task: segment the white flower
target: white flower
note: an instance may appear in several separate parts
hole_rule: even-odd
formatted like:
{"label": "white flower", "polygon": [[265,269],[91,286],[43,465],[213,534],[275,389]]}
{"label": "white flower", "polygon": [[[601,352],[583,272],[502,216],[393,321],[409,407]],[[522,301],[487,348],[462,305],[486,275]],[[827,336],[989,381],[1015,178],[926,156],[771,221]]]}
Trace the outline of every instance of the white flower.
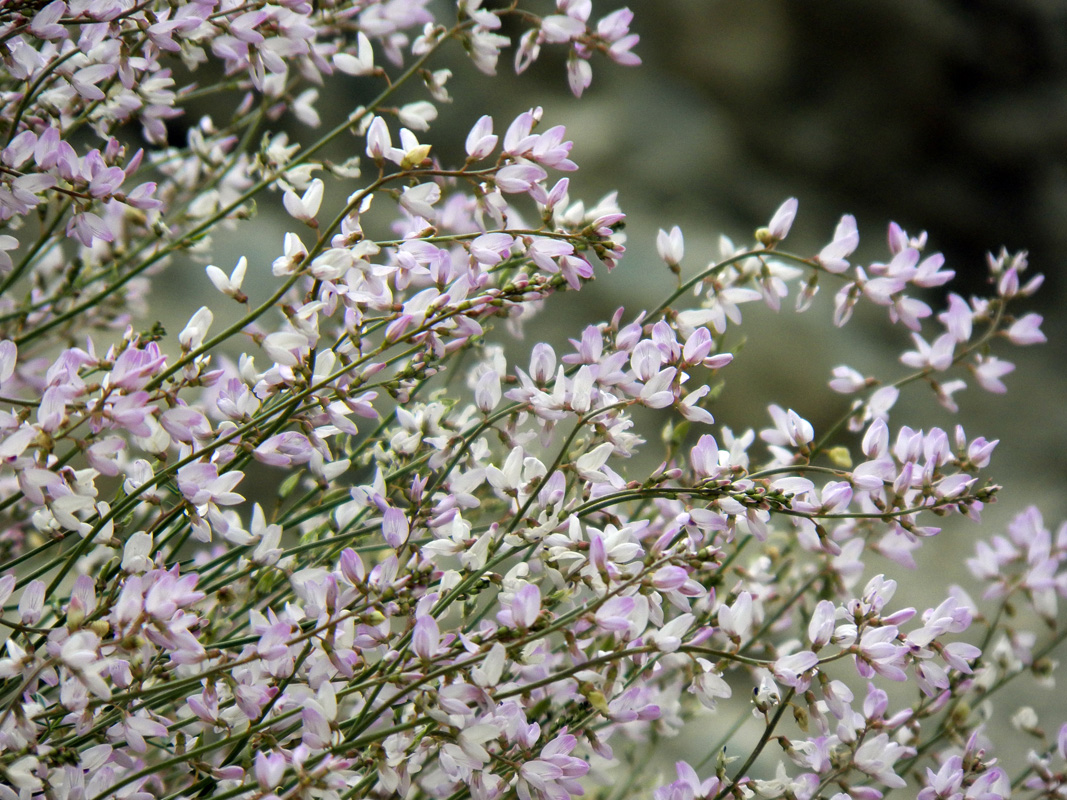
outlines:
{"label": "white flower", "polygon": [[13,264],[12,260],[6,251],[17,249],[19,242],[15,237],[5,234],[0,236],[0,274],[5,273],[12,268]]}
{"label": "white flower", "polygon": [[427,144],[421,144],[413,132],[406,128],[402,128],[399,135],[402,147],[393,149],[395,153],[400,155],[399,161],[395,157],[389,156],[403,169],[412,169],[422,164],[429,155],[432,146]]}
{"label": "white flower", "polygon": [[732,689],[719,673],[714,670],[711,663],[705,659],[698,658],[697,661],[703,669],[702,673],[695,678],[689,691],[695,694],[702,705],[710,710],[714,710],[717,704],[717,700],[730,698],[732,694]]}
{"label": "white flower", "polygon": [[179,333],[178,340],[184,350],[194,350],[202,344],[213,320],[213,315],[209,308],[203,306],[191,317],[186,327]]}
{"label": "white flower", "polygon": [[284,255],[272,261],[272,274],[277,277],[290,274],[295,270],[307,255],[307,250],[297,234],[289,232],[284,235]]}
{"label": "white flower", "polygon": [[292,111],[301,122],[310,127],[314,128],[319,126],[321,121],[318,112],[313,106],[319,96],[319,92],[314,89],[307,89],[295,98],[292,107]]}
{"label": "white flower", "polygon": [[36,774],[40,762],[35,756],[26,756],[17,760],[4,770],[5,777],[18,789],[28,792],[36,792],[41,790],[43,784]]}
{"label": "white flower", "polygon": [[308,339],[304,334],[294,331],[282,331],[270,334],[263,340],[262,347],[269,357],[276,363],[282,366],[295,366],[301,362],[297,354],[302,354],[309,346]]}
{"label": "white flower", "polygon": [[645,636],[645,640],[662,652],[674,652],[681,646],[682,638],[694,622],[695,616],[690,613],[685,613],[667,623],[657,630],[653,630]]}
{"label": "white flower", "polygon": [[152,566],[153,535],[143,531],[137,531],[128,538],[123,550],[123,555],[120,567],[127,573],[138,573],[148,571]]}
{"label": "white flower", "polygon": [[400,202],[401,207],[413,215],[421,217],[429,221],[434,221],[436,214],[432,207],[441,197],[440,187],[433,183],[426,183],[404,189]]}
{"label": "white flower", "polygon": [[398,111],[398,117],[401,123],[408,128],[418,131],[427,131],[430,127],[430,123],[437,118],[438,114],[436,107],[428,101],[418,101],[402,106]]}
{"label": "white flower", "polygon": [[657,235],[656,245],[660,258],[672,267],[676,267],[681,261],[684,255],[684,241],[682,232],[679,226],[674,226],[669,233],[660,229]]}
{"label": "white flower", "polygon": [[771,248],[787,236],[794,220],[798,204],[796,198],[789,198],[779,207],[766,227],[758,229],[755,234],[756,240],[765,247]]}
{"label": "white flower", "polygon": [[337,69],[349,75],[359,76],[372,74],[375,68],[373,50],[369,38],[361,30],[357,35],[357,54],[353,55],[349,53],[337,53],[332,57],[333,64]]}
{"label": "white flower", "polygon": [[313,179],[302,196],[298,197],[295,192],[287,190],[283,197],[283,203],[286,210],[291,216],[311,225],[318,211],[323,197],[324,185],[322,179]]}
{"label": "white flower", "polygon": [[242,256],[238,261],[234,269],[228,277],[221,269],[213,265],[206,266],[206,272],[215,287],[224,294],[234,298],[243,303],[248,298],[242,293],[241,288],[247,269],[247,259]]}

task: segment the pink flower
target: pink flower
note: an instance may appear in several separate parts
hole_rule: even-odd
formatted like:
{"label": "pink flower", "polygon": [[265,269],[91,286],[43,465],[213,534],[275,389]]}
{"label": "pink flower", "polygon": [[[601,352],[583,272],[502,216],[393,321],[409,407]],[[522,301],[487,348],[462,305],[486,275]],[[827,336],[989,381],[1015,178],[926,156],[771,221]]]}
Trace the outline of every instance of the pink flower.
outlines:
{"label": "pink flower", "polygon": [[543,18],[541,22],[541,40],[546,43],[553,44],[563,43],[576,39],[585,33],[586,27],[583,21],[564,15],[550,15]]}
{"label": "pink flower", "polygon": [[565,127],[560,124],[549,129],[538,137],[529,154],[529,158],[542,166],[551,168],[561,171],[575,171],[579,167],[568,158],[574,142],[563,140],[566,133]]}
{"label": "pink flower", "polygon": [[895,643],[898,632],[896,626],[889,625],[865,630],[861,636],[856,661],[857,670],[861,676],[869,678],[876,673],[895,681],[903,681],[908,678],[904,670],[907,647]]}
{"label": "pink flower", "polygon": [[973,370],[978,383],[986,390],[993,393],[1003,394],[1007,391],[1007,387],[1000,379],[1015,370],[1015,365],[1009,362],[1001,360],[994,356],[984,356],[978,355]]}
{"label": "pink flower", "polygon": [[639,41],[639,35],[629,33],[629,26],[633,18],[633,12],[626,7],[615,11],[602,18],[597,24],[597,34],[605,40],[611,43],[608,49],[608,56],[616,63],[626,66],[634,66],[642,64],[640,57],[633,53],[632,49]]}
{"label": "pink flower", "polygon": [[167,410],[160,417],[160,423],[166,432],[179,441],[190,443],[197,439],[205,439],[211,436],[212,428],[206,417],[199,410],[185,406],[179,406]]}
{"label": "pink flower", "polygon": [[818,262],[828,271],[834,273],[841,273],[848,269],[849,265],[847,259],[857,247],[859,242],[859,236],[855,218],[850,215],[844,215],[836,227],[832,242],[824,247],[817,256]]}
{"label": "pink flower", "polygon": [[854,762],[856,767],[890,788],[904,788],[907,782],[893,771],[893,766],[899,759],[911,756],[915,753],[915,749],[891,741],[886,733],[881,733],[866,740],[856,751]]}
{"label": "pink flower", "polygon": [[577,746],[577,738],[564,732],[542,748],[538,758],[524,762],[519,770],[519,779],[516,787],[518,795],[522,800],[565,800],[572,796],[583,794],[583,790],[578,780],[589,771],[589,765],[584,760],[568,755]]}
{"label": "pink flower", "polygon": [[441,649],[441,637],[437,621],[431,616],[418,616],[413,630],[411,642],[412,649],[423,661],[430,661]]}
{"label": "pink flower", "polygon": [[268,754],[260,750],[256,755],[254,763],[254,775],[261,789],[268,791],[277,787],[280,783],[286,769],[286,762],[284,756],[280,753],[274,753]]}
{"label": "pink flower", "polygon": [[400,508],[390,507],[385,510],[382,522],[382,534],[388,544],[395,549],[402,547],[408,539],[410,532],[410,524],[404,512]]}
{"label": "pink flower", "polygon": [[539,107],[522,113],[513,120],[505,134],[503,142],[503,150],[505,154],[514,157],[527,155],[531,152],[539,137],[531,132],[535,123],[540,121],[543,111]]}
{"label": "pink flower", "polygon": [[671,784],[657,788],[654,793],[654,800],[701,800],[715,797],[722,787],[720,781],[714,776],[702,782],[693,767],[684,761],[678,761],[675,766],[678,779]]}
{"label": "pink flower", "polygon": [[938,319],[943,323],[948,331],[956,341],[961,343],[969,341],[972,334],[974,313],[966,300],[953,292],[948,299],[949,305],[947,310],[938,315]]}
{"label": "pink flower", "polygon": [[777,428],[773,429],[766,429],[760,432],[760,438],[769,444],[782,447],[791,446],[802,449],[814,440],[814,431],[812,425],[792,410],[785,411],[773,404],[767,408]]}
{"label": "pink flower", "polygon": [[540,591],[536,584],[526,583],[512,597],[510,602],[502,602],[503,609],[497,613],[497,620],[506,627],[527,630],[532,627],[540,614],[542,601]]}
{"label": "pink flower", "polygon": [[868,383],[867,379],[859,372],[847,366],[838,366],[833,369],[832,373],[834,377],[829,383],[830,388],[842,394],[851,394],[867,387]]}
{"label": "pink flower", "polygon": [[592,69],[588,61],[581,58],[573,49],[567,59],[567,74],[569,87],[576,97],[581,97],[585,89],[591,85],[592,77]]}
{"label": "pink flower", "polygon": [[18,605],[18,616],[23,625],[34,626],[40,619],[43,613],[43,605],[45,597],[45,583],[40,580],[32,580],[24,589]]}
{"label": "pink flower", "polygon": [[798,202],[796,198],[789,198],[778,208],[767,226],[765,235],[768,244],[772,245],[786,238],[791,228],[797,212]]}
{"label": "pink flower", "polygon": [[292,431],[288,431],[271,437],[254,449],[253,455],[259,462],[275,466],[288,466],[305,463],[312,458],[312,445],[305,435]]}
{"label": "pink flower", "polygon": [[829,643],[834,631],[836,616],[836,606],[832,601],[822,600],[817,603],[808,625],[808,633],[809,639],[816,650]]}
{"label": "pink flower", "polygon": [[477,161],[486,158],[495,148],[499,138],[492,133],[493,129],[493,119],[487,115],[483,115],[470,130],[465,143],[466,151],[470,160]]}
{"label": "pink flower", "polygon": [[955,272],[951,270],[941,270],[945,260],[943,255],[939,253],[934,253],[918,263],[914,275],[911,279],[912,284],[926,288],[940,286],[948,282],[955,276]]}
{"label": "pink flower", "polygon": [[775,661],[772,669],[776,679],[787,686],[803,688],[810,682],[810,678],[805,678],[805,673],[813,669],[820,662],[818,657],[813,651],[804,651],[780,658]]}
{"label": "pink flower", "polygon": [[195,462],[179,469],[177,475],[178,487],[187,501],[196,506],[212,503],[223,505],[234,505],[244,501],[244,496],[231,491],[245,477],[242,472],[234,470],[219,476],[217,464],[204,462]]}
{"label": "pink flower", "polygon": [[1028,313],[1013,323],[1006,332],[1007,337],[1014,345],[1026,345],[1042,343],[1047,341],[1046,337],[1040,329],[1043,319],[1041,315],[1034,313]]}
{"label": "pink flower", "polygon": [[147,752],[148,747],[145,738],[164,737],[168,735],[167,727],[154,719],[150,718],[144,710],[137,714],[126,717],[123,721],[114,725],[107,729],[108,736],[114,741],[125,741],[133,751],[142,754]]}
{"label": "pink flower", "polygon": [[940,335],[931,346],[917,333],[912,333],[912,338],[916,346],[916,350],[906,352],[900,356],[901,362],[916,369],[924,369],[928,367],[936,371],[945,371],[952,365],[955,345],[958,340],[953,334],[947,333]]}
{"label": "pink flower", "polygon": [[630,626],[630,617],[635,607],[635,600],[631,597],[616,596],[609,599],[600,606],[595,613],[595,621],[598,628],[606,632],[620,632],[628,630]]}
{"label": "pink flower", "polygon": [[547,174],[543,168],[534,164],[511,164],[500,169],[495,176],[496,184],[502,192],[514,194],[528,192],[537,183],[546,179]]}
{"label": "pink flower", "polygon": [[66,26],[58,24],[59,19],[63,16],[67,9],[65,0],[54,0],[38,12],[34,17],[30,27],[31,32],[36,36],[42,39],[61,39],[68,38],[70,34]]}
{"label": "pink flower", "polygon": [[153,342],[147,345],[143,350],[132,346],[123,351],[115,360],[111,370],[110,384],[125,391],[141,389],[159,369],[166,364],[166,356],[162,355],[157,344]]}

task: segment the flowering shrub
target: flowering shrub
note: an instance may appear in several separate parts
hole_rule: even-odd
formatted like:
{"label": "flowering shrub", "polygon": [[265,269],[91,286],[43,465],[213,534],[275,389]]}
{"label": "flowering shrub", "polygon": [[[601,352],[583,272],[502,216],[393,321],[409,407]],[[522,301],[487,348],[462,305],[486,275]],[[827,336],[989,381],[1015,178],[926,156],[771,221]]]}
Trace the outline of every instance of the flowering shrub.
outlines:
{"label": "flowering shrub", "polygon": [[[440,161],[426,137],[453,77],[434,63],[439,49],[460,46],[488,74],[516,38],[515,69],[524,70],[546,46],[565,49],[567,81],[576,96],[591,84],[594,58],[637,65],[628,9],[597,17],[589,0],[560,0],[548,13],[462,0],[448,13],[425,0],[193,0],[17,0],[0,5],[0,221],[0,506],[0,622],[7,636],[0,663],[0,798],[399,797],[562,800],[631,775],[621,790],[668,800],[759,796],[871,800],[903,787],[923,800],[1065,795],[1067,727],[1048,738],[1028,708],[1013,718],[1037,743],[1026,766],[999,765],[984,732],[984,702],[1024,672],[1050,680],[1058,596],[1067,592],[1067,526],[1052,535],[1035,508],[1020,513],[1005,535],[978,542],[968,563],[979,594],[949,586],[944,602],[920,613],[894,599],[896,581],[867,567],[871,553],[908,567],[942,515],[979,517],[999,488],[983,476],[997,443],[955,430],[894,428],[889,417],[899,392],[926,384],[948,409],[968,379],[995,393],[1013,368],[999,348],[1043,342],[1039,316],[1018,309],[1042,282],[1025,276],[1025,254],[989,257],[990,297],[949,296],[938,314],[920,297],[953,278],[940,256],[893,224],[885,263],[853,264],[857,224],[847,215],[818,254],[784,248],[798,205],[788,199],[748,246],[730,244],[703,270],[685,266],[682,231],[660,232],[657,250],[679,285],[660,305],[585,328],[564,353],[538,342],[514,365],[489,331],[536,332],[536,313],[555,292],[580,289],[623,256],[622,214],[611,195],[590,208],[569,198],[572,142],[536,107],[511,120],[474,120],[461,164]],[[880,305],[914,340],[898,376],[877,379],[841,365],[828,385],[845,399],[838,423],[823,431],[778,404],[762,432],[716,428],[709,407],[745,302],[807,309],[825,283],[834,286],[833,323],[844,327],[857,303]],[[183,252],[210,258],[213,235],[252,215],[276,191],[291,222],[273,264],[207,265],[218,302],[195,312],[176,338],[142,325],[153,277]],[[645,747],[702,713],[712,728],[705,764],[678,763],[676,781],[644,773]],[[331,130],[292,143],[279,124],[320,127],[318,83],[340,72],[380,91]],[[668,426],[661,466],[645,476],[626,464],[646,444],[631,418],[639,407],[656,410]],[[197,121],[180,147],[169,144],[167,123],[201,97],[237,93],[232,114]],[[361,154],[337,164],[320,155],[339,139]],[[422,82],[426,98],[395,106],[400,89]],[[1027,604],[1049,630],[1031,633],[1017,614]],[[268,298],[254,304],[244,279],[273,284]],[[907,703],[889,685],[912,683]],[[248,349],[234,362],[221,346]]]}

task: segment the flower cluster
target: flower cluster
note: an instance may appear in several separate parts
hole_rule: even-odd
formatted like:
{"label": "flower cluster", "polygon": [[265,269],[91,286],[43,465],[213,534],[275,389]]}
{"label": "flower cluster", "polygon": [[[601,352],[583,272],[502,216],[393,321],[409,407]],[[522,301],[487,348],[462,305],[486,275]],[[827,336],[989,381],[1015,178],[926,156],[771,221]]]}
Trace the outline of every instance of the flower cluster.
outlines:
{"label": "flower cluster", "polygon": [[[613,194],[590,206],[570,197],[573,141],[536,106],[505,122],[486,114],[471,123],[461,164],[443,159],[428,138],[452,74],[434,66],[437,51],[457,45],[486,73],[513,44],[518,72],[551,46],[563,47],[573,94],[589,88],[593,57],[637,65],[629,9],[594,16],[592,0],[558,0],[549,14],[460,0],[449,15],[427,0],[304,2],[22,0],[0,7],[0,465],[0,798],[447,798],[565,800],[614,781],[627,767],[658,800],[763,796],[872,800],[904,787],[926,800],[1063,794],[1066,727],[1048,738],[1030,708],[1015,713],[1016,726],[1042,741],[1017,776],[993,758],[981,703],[1024,672],[1051,682],[1058,596],[1067,594],[1067,527],[1053,535],[1031,508],[1001,537],[979,542],[967,566],[986,587],[981,607],[962,586],[923,612],[895,601],[896,580],[867,563],[877,554],[906,567],[948,514],[978,519],[999,488],[985,475],[997,443],[963,431],[893,425],[890,414],[901,391],[925,383],[950,410],[967,377],[996,393],[1012,368],[993,348],[1043,342],[1040,316],[1016,310],[1041,283],[1024,277],[1026,254],[990,257],[990,297],[950,298],[938,315],[919,295],[950,280],[943,258],[892,224],[886,263],[850,264],[860,238],[850,216],[817,254],[784,250],[799,204],[788,199],[747,246],[727,241],[706,269],[687,270],[682,230],[661,231],[657,249],[679,286],[662,304],[585,327],[566,347],[535,342],[517,364],[502,338],[519,339],[555,292],[578,290],[615,267],[625,250],[624,217]],[[832,320],[842,326],[860,301],[881,306],[912,335],[901,375],[882,379],[839,365],[828,385],[851,398],[827,430],[772,402],[763,431],[717,428],[711,405],[734,359],[732,334],[748,301],[810,309],[822,282],[838,281]],[[139,329],[154,277],[182,253],[211,260],[212,240],[273,199],[285,224],[272,263],[205,264],[203,283],[218,293],[176,334]],[[647,743],[677,733],[688,718],[741,713],[709,755],[714,770],[680,761],[674,783],[641,773]],[[339,74],[380,90],[320,136],[319,87]],[[166,123],[211,94],[237,99],[229,118],[200,118],[177,145]],[[631,465],[651,450],[637,421],[654,414],[667,425],[659,466],[644,475]],[[1005,619],[1025,603],[1054,630],[1051,639]],[[422,80],[427,98],[392,106],[401,89]],[[336,164],[322,152],[346,139],[356,155]],[[897,682],[917,688],[910,706],[886,689]]]}

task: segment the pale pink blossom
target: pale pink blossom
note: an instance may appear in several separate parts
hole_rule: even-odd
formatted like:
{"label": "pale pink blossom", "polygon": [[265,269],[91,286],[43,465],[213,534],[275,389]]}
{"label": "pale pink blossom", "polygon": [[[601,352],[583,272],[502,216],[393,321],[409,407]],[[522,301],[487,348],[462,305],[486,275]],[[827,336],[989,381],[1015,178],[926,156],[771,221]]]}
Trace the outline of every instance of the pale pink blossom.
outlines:
{"label": "pale pink blossom", "polygon": [[797,198],[789,198],[778,208],[768,224],[767,229],[769,238],[772,243],[780,241],[787,237],[795,218],[798,206]]}
{"label": "pale pink blossom", "polygon": [[1000,359],[995,356],[982,357],[977,356],[973,370],[978,383],[987,391],[1000,394],[1006,393],[1007,389],[1001,378],[1015,370],[1015,364]]}
{"label": "pale pink blossom", "polygon": [[659,255],[669,266],[674,267],[678,265],[684,256],[684,242],[681,230],[678,226],[674,226],[669,233],[661,229],[658,233],[656,243]]}
{"label": "pale pink blossom", "polygon": [[1045,334],[1040,329],[1043,319],[1041,315],[1034,313],[1029,313],[1014,322],[1008,329],[1006,333],[1007,338],[1015,345],[1027,345],[1047,342]]}

